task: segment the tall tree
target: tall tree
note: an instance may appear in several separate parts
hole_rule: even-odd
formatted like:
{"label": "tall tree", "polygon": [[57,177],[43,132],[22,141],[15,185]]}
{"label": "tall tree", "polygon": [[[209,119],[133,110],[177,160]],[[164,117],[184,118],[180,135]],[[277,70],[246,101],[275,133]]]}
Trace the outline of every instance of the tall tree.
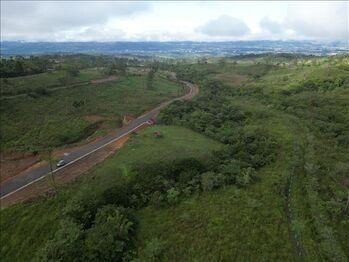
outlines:
{"label": "tall tree", "polygon": [[153,68],[152,67],[148,73],[146,85],[147,87],[147,89],[154,89],[154,78],[156,70]]}

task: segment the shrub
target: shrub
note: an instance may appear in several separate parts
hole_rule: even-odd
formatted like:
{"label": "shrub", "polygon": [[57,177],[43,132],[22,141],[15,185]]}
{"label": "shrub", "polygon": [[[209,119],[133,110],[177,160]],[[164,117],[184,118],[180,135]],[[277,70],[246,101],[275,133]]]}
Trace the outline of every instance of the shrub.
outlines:
{"label": "shrub", "polygon": [[217,174],[213,172],[206,172],[201,175],[201,187],[203,191],[211,191],[215,188],[219,187],[225,184],[225,179],[224,175],[220,174]]}
{"label": "shrub", "polygon": [[235,183],[236,179],[236,178],[241,172],[241,164],[238,160],[232,159],[232,160],[228,162],[225,164],[219,166],[218,169],[226,178],[227,182],[228,183],[230,184]]}
{"label": "shrub", "polygon": [[133,193],[133,189],[131,183],[120,183],[122,184],[118,185],[112,187],[105,190],[102,195],[103,201],[106,204],[111,204],[126,207],[130,207],[134,204],[131,201],[131,197],[130,197]]}
{"label": "shrub", "polygon": [[134,224],[127,215],[124,209],[111,205],[107,205],[98,210],[93,227],[86,232],[86,237],[85,244],[86,252],[85,256],[87,261],[122,261],[128,250],[130,250],[132,246],[132,237],[134,230]]}
{"label": "shrub", "polygon": [[49,94],[46,88],[42,87],[35,90],[35,92],[36,94],[41,96],[48,95]]}
{"label": "shrub", "polygon": [[179,200],[180,193],[181,192],[176,189],[177,188],[172,188],[167,191],[166,199],[167,197],[167,202],[171,205],[177,204]]}
{"label": "shrub", "polygon": [[157,208],[163,207],[166,206],[166,196],[160,192],[158,191],[156,191],[151,195],[150,200],[150,204]]}
{"label": "shrub", "polygon": [[250,167],[242,169],[242,170],[240,175],[236,177],[236,184],[240,186],[246,186],[252,183],[255,178],[255,173],[256,173],[254,168],[253,168]]}
{"label": "shrub", "polygon": [[60,228],[55,234],[53,239],[49,240],[43,248],[38,252],[37,257],[37,261],[43,261],[41,262],[52,261],[60,261],[65,262],[72,261],[81,261],[82,249],[83,241],[83,229],[82,225],[80,225],[70,220],[63,220],[61,223]]}
{"label": "shrub", "polygon": [[166,247],[165,242],[162,241],[157,238],[154,238],[147,242],[145,248],[143,249],[141,254],[142,260],[135,260],[137,261],[152,262],[161,260],[161,256]]}
{"label": "shrub", "polygon": [[91,192],[82,191],[76,195],[72,200],[68,202],[63,212],[64,215],[70,218],[75,222],[79,224],[82,224],[85,229],[91,226],[96,214],[98,209],[103,203],[103,199],[95,194]]}

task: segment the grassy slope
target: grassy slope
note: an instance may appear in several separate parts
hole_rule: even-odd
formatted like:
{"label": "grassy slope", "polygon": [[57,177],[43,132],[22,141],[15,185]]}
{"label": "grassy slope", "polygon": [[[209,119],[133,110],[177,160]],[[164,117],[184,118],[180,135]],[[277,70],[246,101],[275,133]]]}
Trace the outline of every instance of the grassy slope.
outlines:
{"label": "grassy slope", "polygon": [[[139,253],[141,257],[147,243],[156,237],[165,244],[165,251],[161,260],[166,261],[284,261],[291,261],[294,256],[288,228],[288,222],[284,212],[287,200],[283,197],[282,182],[285,178],[282,173],[287,167],[287,151],[291,149],[293,141],[297,139],[295,135],[297,127],[292,117],[273,112],[272,117],[266,120],[262,119],[259,123],[251,123],[246,129],[257,126],[265,128],[276,136],[279,142],[279,157],[275,164],[263,169],[258,173],[259,181],[251,187],[241,189],[234,186],[230,186],[218,191],[196,196],[182,203],[176,207],[164,209],[157,209],[153,207],[146,208],[138,212],[141,223],[138,238],[140,246]],[[266,107],[247,98],[243,98],[239,101],[232,101],[248,110],[253,111],[257,110],[264,111]]]}
{"label": "grassy slope", "polygon": [[[267,102],[246,95],[231,99],[233,103],[248,111],[271,112],[272,116],[267,121],[261,117],[260,121],[252,123],[246,128],[259,127],[268,130],[279,139],[279,153],[276,163],[258,172],[259,181],[251,187],[244,189],[231,186],[221,190],[196,196],[172,208],[160,209],[149,207],[137,212],[141,222],[138,237],[140,257],[147,252],[147,244],[156,238],[162,242],[163,252],[160,261],[291,261],[296,260],[319,261],[324,259],[321,249],[322,245],[313,224],[305,188],[304,173],[295,174],[291,186],[290,211],[285,211],[288,204],[285,192],[289,190],[287,183],[289,166],[295,144],[306,145],[307,129],[307,120],[298,118],[284,111],[273,109],[279,98],[274,92],[294,88],[305,79],[324,79],[328,77],[345,76],[346,72],[342,69],[325,65],[298,68],[293,66],[286,69],[271,70],[256,81],[242,73],[246,68],[245,62],[238,65],[227,64],[223,68],[211,65],[204,65],[204,70],[212,70],[211,77],[224,81],[232,87],[259,88],[271,99]],[[318,143],[324,145],[316,152],[318,160],[325,163],[329,161],[347,163],[349,155],[330,145],[324,146],[328,141],[319,139]],[[329,225],[333,230],[342,249],[347,255],[348,223],[343,219]],[[319,178],[322,190],[319,195],[323,202],[333,197],[326,187],[342,191],[341,185],[332,183],[335,178],[329,174]],[[317,95],[344,104],[349,98],[348,89],[342,89]],[[344,114],[349,115],[348,109]]]}
{"label": "grassy slope", "polygon": [[[74,183],[61,188],[58,195],[45,200],[41,200],[31,204],[22,204],[10,207],[0,211],[1,220],[0,225],[1,234],[0,235],[2,261],[28,261],[32,258],[34,254],[57,229],[62,209],[65,205],[66,201],[74,195],[83,190],[87,190],[90,192],[103,192],[105,189],[118,183],[121,173],[127,175],[129,169],[134,163],[138,163],[144,161],[162,161],[166,159],[176,159],[189,156],[200,158],[205,158],[211,151],[219,148],[220,144],[199,134],[185,128],[164,126],[153,126],[141,131],[136,135],[116,154],[97,166],[85,175],[81,177]],[[158,139],[153,136],[154,131],[159,131],[163,134],[163,138]]]}
{"label": "grassy slope", "polygon": [[[11,93],[15,94],[24,93],[35,90],[39,88],[50,88],[60,86],[63,84],[60,81],[61,78],[65,77],[66,72],[61,70],[59,71],[55,71],[51,73],[44,73],[32,75],[10,78],[7,79],[7,82],[3,82],[3,79],[1,79],[1,92],[7,93]],[[72,77],[70,84],[104,78],[106,77],[101,70],[95,69],[82,69],[76,77]]]}
{"label": "grassy slope", "polygon": [[[215,141],[190,130],[183,128],[171,126],[154,126],[145,129],[133,136],[124,146],[122,150],[108,160],[99,165],[85,178],[85,180],[94,191],[104,190],[112,185],[115,178],[115,173],[120,172],[124,175],[128,175],[130,167],[135,164],[143,163],[154,163],[169,160],[179,159],[187,157],[191,157],[204,158],[209,155],[211,150],[218,149],[220,144]],[[159,131],[163,134],[163,138],[154,138],[153,132]]]}
{"label": "grassy slope", "polygon": [[[99,115],[109,117],[113,120],[109,121],[105,127],[117,127],[123,114],[137,115],[159,104],[164,100],[181,94],[184,91],[180,85],[161,78],[154,79],[154,90],[145,90],[146,77],[132,76],[119,81],[106,83],[97,85],[89,85],[55,91],[46,96],[41,96],[37,98],[25,97],[2,101],[1,105],[2,133],[2,151],[12,147],[18,150],[25,150],[37,147],[37,141],[50,140],[47,144],[57,146],[79,141],[92,134],[96,126],[82,119],[83,116],[90,115]],[[85,104],[77,108],[73,106],[75,101],[79,102],[83,101]]]}

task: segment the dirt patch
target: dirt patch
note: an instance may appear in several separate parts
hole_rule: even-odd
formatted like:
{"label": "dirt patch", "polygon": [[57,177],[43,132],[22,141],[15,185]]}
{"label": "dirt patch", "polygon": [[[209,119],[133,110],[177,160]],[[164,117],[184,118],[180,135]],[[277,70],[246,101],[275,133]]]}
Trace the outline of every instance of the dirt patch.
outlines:
{"label": "dirt patch", "polygon": [[235,84],[239,84],[247,80],[246,76],[241,75],[237,74],[220,74],[216,76],[218,79]]}
{"label": "dirt patch", "polygon": [[[44,196],[53,192],[55,187],[59,186],[69,182],[74,181],[78,177],[96,165],[96,164],[101,162],[114,153],[123,146],[125,142],[129,139],[129,136],[124,136],[116,141],[70,165],[54,173],[53,177],[49,175],[38,181],[8,196],[2,199],[1,200],[1,208],[4,208],[13,204],[40,197]],[[146,127],[144,126],[139,128]]]}
{"label": "dirt patch", "polygon": [[158,71],[160,75],[161,76],[166,78],[170,80],[171,81],[177,81],[176,73],[174,72],[163,70],[159,71]]}
{"label": "dirt patch", "polygon": [[117,76],[110,76],[107,78],[96,80],[91,80],[91,84],[99,84],[109,82],[118,80],[120,78]]}
{"label": "dirt patch", "polygon": [[127,114],[123,116],[123,118],[122,122],[123,126],[127,125],[130,121],[134,120],[134,117],[131,115],[127,115]]}
{"label": "dirt patch", "polygon": [[146,75],[148,74],[150,70],[149,68],[139,67],[129,67],[128,69],[128,73],[134,75],[140,75],[138,76]]}

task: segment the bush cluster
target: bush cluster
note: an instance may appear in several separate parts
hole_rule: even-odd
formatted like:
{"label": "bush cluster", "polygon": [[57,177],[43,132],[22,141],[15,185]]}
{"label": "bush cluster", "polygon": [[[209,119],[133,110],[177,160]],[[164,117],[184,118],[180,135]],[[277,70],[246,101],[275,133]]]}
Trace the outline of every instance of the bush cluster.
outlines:
{"label": "bush cluster", "polygon": [[95,198],[89,197],[85,194],[77,197],[69,203],[64,211],[64,218],[60,224],[60,228],[55,234],[53,238],[47,242],[45,246],[37,253],[36,260],[41,261],[123,261],[131,256],[131,251],[133,248],[133,238],[136,227],[136,222],[129,210],[119,206],[113,205],[103,205],[100,198]]}

